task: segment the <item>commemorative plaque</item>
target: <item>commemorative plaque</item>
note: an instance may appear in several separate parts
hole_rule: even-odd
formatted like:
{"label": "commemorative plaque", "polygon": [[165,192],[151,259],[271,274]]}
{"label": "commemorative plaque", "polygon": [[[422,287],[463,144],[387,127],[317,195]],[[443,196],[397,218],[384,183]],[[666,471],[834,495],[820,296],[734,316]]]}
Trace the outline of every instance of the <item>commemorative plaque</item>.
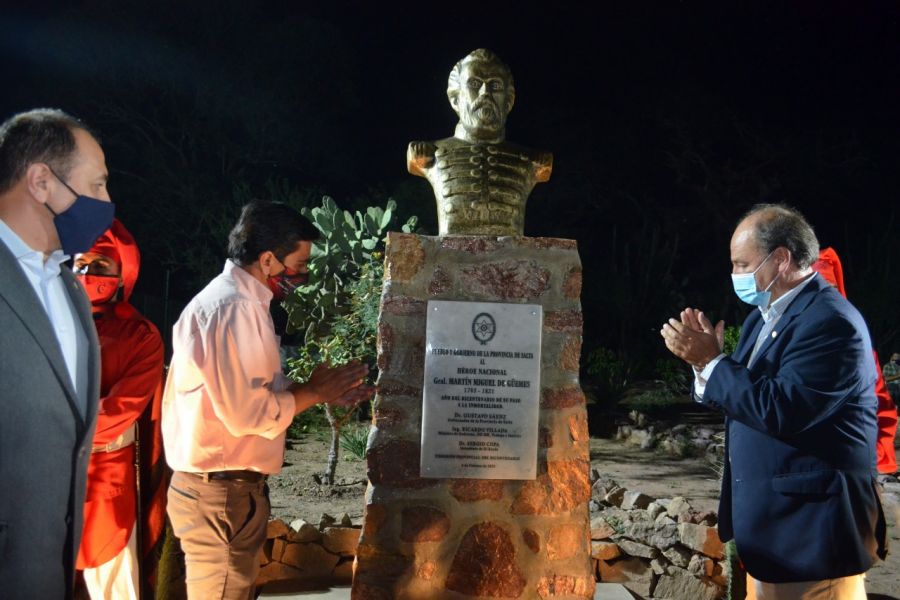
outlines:
{"label": "commemorative plaque", "polygon": [[421,449],[421,477],[531,480],[536,477],[541,359],[542,306],[538,305],[450,301],[428,301],[427,313]]}

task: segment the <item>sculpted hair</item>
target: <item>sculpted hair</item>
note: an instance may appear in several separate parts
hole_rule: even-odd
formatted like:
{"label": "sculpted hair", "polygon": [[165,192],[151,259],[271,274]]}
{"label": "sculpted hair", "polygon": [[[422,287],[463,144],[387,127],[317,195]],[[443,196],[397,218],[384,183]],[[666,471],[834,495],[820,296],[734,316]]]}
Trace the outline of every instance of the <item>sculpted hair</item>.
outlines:
{"label": "sculpted hair", "polygon": [[755,230],[756,243],[766,255],[779,247],[785,247],[790,251],[793,262],[801,269],[805,269],[818,259],[819,251],[819,243],[812,227],[800,212],[793,208],[782,204],[757,204],[741,220],[757,215]]}
{"label": "sculpted hair", "polygon": [[257,200],[253,200],[242,208],[239,220],[229,234],[228,255],[237,265],[246,266],[256,261],[261,253],[270,251],[280,260],[295,251],[298,241],[313,241],[319,238],[319,232],[312,223],[297,211],[282,203]]}
{"label": "sculpted hair", "polygon": [[493,64],[501,68],[503,72],[507,87],[510,106],[504,107],[508,112],[515,97],[515,87],[512,73],[508,66],[499,59],[492,51],[485,49],[476,49],[455,64],[449,73],[447,92],[448,98],[452,99],[460,93],[460,79],[462,67],[469,62],[485,62]]}
{"label": "sculpted hair", "polygon": [[47,163],[61,178],[66,179],[72,167],[77,154],[77,146],[73,131],[77,129],[82,129],[93,135],[89,128],[77,119],[58,109],[37,109],[15,115],[0,125],[0,193],[6,192],[24,177],[29,165],[36,163]]}

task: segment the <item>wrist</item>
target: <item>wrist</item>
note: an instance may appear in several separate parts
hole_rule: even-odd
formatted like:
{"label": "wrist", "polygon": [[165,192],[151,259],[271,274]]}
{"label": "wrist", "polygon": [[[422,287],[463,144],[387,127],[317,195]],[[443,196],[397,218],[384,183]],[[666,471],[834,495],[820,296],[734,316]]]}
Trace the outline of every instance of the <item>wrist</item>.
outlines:
{"label": "wrist", "polygon": [[298,384],[291,389],[295,402],[295,413],[297,414],[325,401],[320,398],[315,388],[308,383],[304,384]]}
{"label": "wrist", "polygon": [[704,357],[697,362],[693,364],[698,373],[703,371],[706,367],[718,357],[722,353],[718,352],[714,355]]}

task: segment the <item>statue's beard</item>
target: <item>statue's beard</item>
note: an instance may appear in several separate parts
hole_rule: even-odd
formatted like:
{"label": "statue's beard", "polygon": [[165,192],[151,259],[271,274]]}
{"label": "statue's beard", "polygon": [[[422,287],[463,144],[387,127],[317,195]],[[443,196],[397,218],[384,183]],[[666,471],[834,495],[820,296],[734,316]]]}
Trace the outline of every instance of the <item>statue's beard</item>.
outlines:
{"label": "statue's beard", "polygon": [[461,113],[461,120],[466,129],[471,132],[481,130],[489,132],[497,132],[503,129],[504,120],[498,105],[489,97],[483,97],[471,104]]}

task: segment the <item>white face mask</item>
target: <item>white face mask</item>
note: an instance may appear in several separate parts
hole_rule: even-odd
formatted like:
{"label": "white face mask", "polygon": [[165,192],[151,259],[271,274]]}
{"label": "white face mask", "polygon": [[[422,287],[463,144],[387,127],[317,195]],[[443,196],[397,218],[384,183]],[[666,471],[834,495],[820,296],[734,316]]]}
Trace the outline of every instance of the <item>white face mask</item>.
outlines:
{"label": "white face mask", "polygon": [[774,251],[769,253],[756,269],[752,273],[736,274],[731,274],[734,291],[740,300],[751,305],[763,307],[768,306],[771,296],[770,288],[780,276],[780,272],[764,290],[758,291],[755,276],[758,271],[772,255]]}

